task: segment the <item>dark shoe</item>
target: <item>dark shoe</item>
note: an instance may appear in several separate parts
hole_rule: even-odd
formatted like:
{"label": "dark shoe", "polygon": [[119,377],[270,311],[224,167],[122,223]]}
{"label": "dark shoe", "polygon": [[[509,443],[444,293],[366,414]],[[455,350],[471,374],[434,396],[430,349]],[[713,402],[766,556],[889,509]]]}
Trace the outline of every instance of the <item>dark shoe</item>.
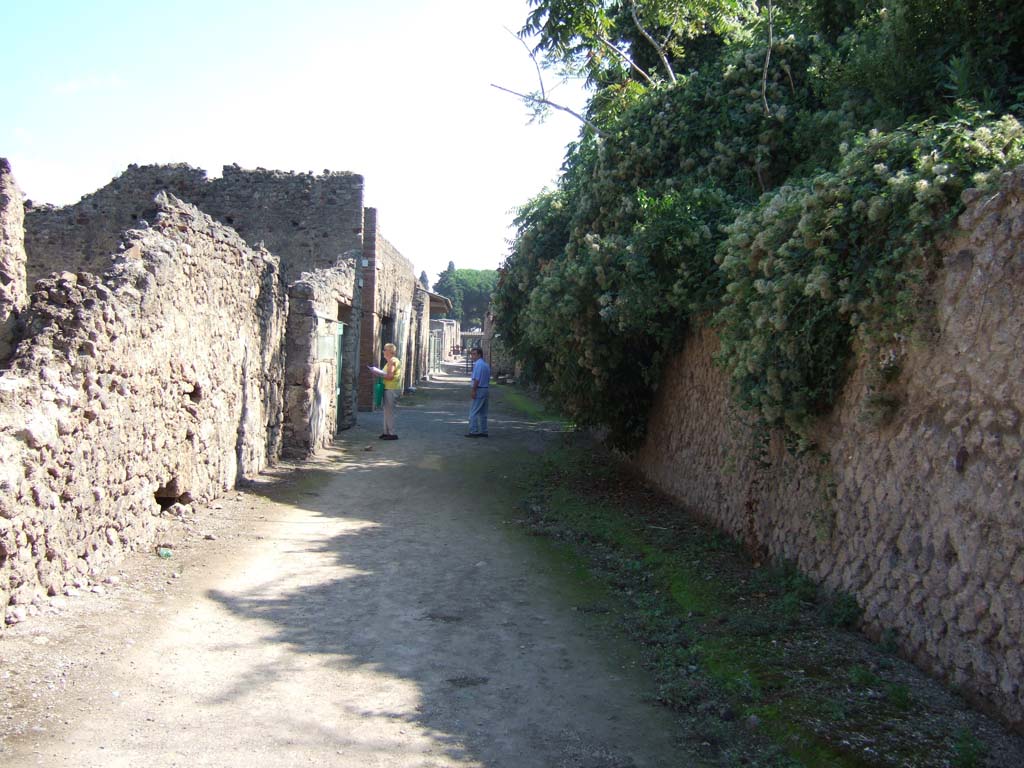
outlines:
{"label": "dark shoe", "polygon": [[464,436],[467,438],[476,438],[480,436],[478,433],[466,433]]}
{"label": "dark shoe", "polygon": [[384,440],[389,439],[389,437],[386,433],[379,435],[379,439]]}
{"label": "dark shoe", "polygon": [[486,438],[488,437],[488,433],[480,433],[476,436],[479,437]]}
{"label": "dark shoe", "polygon": [[399,436],[395,435],[388,435],[383,439],[390,440],[397,440]]}

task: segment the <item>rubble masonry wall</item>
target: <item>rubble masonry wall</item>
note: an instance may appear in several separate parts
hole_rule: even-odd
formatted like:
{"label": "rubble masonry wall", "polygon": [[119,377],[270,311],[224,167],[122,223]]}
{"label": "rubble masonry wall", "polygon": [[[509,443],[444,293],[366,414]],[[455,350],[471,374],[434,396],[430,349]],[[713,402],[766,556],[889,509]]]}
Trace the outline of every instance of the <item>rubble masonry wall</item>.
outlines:
{"label": "rubble masonry wall", "polygon": [[28,284],[53,272],[86,270],[100,273],[109,266],[110,254],[115,253],[122,232],[155,215],[152,201],[158,192],[167,191],[234,229],[253,247],[261,245],[280,259],[285,284],[297,279],[302,272],[333,267],[342,260],[356,258],[362,250],[363,177],[354,173],[325,171],[319,175],[225,166],[221,178],[208,181],[206,171],[183,164],[132,166],[106,186],[67,207],[29,205],[26,217],[25,247],[28,254]]}
{"label": "rubble masonry wall", "polygon": [[727,377],[711,362],[718,343],[710,330],[691,332],[663,381],[636,464],[654,483],[766,556],[788,558],[832,588],[851,592],[863,608],[865,628],[872,634],[890,633],[908,656],[946,679],[1020,728],[1024,717],[1024,357],[1024,169],[1005,175],[998,195],[967,194],[968,207],[959,222],[959,231],[943,245],[944,263],[937,285],[937,337],[931,344],[910,344],[898,383],[901,405],[887,424],[879,425],[866,416],[872,404],[871,362],[862,360],[834,412],[817,437],[826,457],[793,458],[775,437],[769,448],[770,467],[755,462],[759,442],[730,406]]}
{"label": "rubble masonry wall", "polygon": [[21,193],[11,173],[10,165],[6,159],[0,157],[0,365],[6,360],[12,350],[14,338],[14,329],[19,313],[27,306],[26,257],[24,246],[24,207]]}
{"label": "rubble masonry wall", "polygon": [[[355,386],[358,373],[359,337],[351,317],[362,309],[359,294],[352,295],[354,265],[345,264],[332,269],[306,273],[289,287],[289,300],[284,407],[284,454],[291,456],[307,456],[333,443],[335,422],[341,428],[352,427],[356,417]],[[341,323],[345,326],[341,341],[341,380],[339,384],[337,358]],[[339,387],[343,395],[339,414],[336,391]]]}
{"label": "rubble masonry wall", "polygon": [[161,196],[147,229],[129,231],[112,268],[102,275],[66,272],[39,282],[24,316],[27,336],[18,346],[9,370],[0,372],[0,606],[9,621],[17,621],[46,595],[59,594],[75,577],[94,574],[125,551],[151,545],[158,530],[160,506],[210,499],[266,466],[280,452],[283,373],[282,351],[286,308],[278,261],[266,252],[253,250],[235,233],[194,208],[168,196]]}

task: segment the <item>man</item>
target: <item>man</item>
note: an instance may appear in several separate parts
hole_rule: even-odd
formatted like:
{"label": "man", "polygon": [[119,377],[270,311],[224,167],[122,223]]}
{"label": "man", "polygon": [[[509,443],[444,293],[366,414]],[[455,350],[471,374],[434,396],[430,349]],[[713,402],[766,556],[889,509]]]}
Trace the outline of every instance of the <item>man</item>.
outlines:
{"label": "man", "polygon": [[488,437],[487,416],[488,412],[490,367],[483,357],[482,348],[476,347],[471,350],[471,355],[474,361],[471,378],[472,392],[472,403],[469,416],[469,431],[465,436],[471,438]]}

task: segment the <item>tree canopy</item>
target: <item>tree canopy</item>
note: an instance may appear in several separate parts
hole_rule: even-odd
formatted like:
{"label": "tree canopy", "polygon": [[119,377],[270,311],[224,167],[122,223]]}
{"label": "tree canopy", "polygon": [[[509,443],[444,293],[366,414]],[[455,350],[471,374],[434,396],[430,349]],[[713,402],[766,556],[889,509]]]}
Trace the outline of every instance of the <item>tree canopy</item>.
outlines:
{"label": "tree canopy", "polygon": [[477,328],[482,329],[484,321],[498,277],[497,270],[456,269],[453,262],[449,262],[449,266],[447,270],[439,274],[433,291],[448,298],[452,301],[451,317],[460,321],[464,329]]}
{"label": "tree canopy", "polygon": [[749,0],[530,0],[531,10],[520,33],[537,39],[533,50],[549,64],[561,65],[571,73],[585,76],[592,85],[604,86],[631,78],[651,82],[653,78],[672,81],[686,57],[720,39],[740,18],[756,13],[756,4]]}

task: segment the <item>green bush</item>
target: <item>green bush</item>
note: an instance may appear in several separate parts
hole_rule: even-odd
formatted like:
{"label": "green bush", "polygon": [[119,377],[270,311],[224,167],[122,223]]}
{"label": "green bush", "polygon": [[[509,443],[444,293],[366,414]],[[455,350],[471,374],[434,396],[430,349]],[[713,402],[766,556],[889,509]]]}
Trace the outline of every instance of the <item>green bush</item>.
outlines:
{"label": "green bush", "polygon": [[[766,16],[740,18],[711,48],[673,85],[616,81],[596,91],[588,112],[602,135],[585,130],[569,151],[557,189],[540,194],[520,211],[517,234],[495,295],[499,331],[535,382],[578,424],[607,426],[612,443],[628,448],[640,440],[663,369],[693,319],[712,317],[722,342],[719,360],[733,382],[736,399],[766,426],[784,428],[799,441],[831,406],[844,383],[856,343],[879,356],[881,374],[895,374],[906,334],[919,316],[936,262],[935,239],[955,222],[963,190],[1022,160],[1021,125],[1013,115],[1024,102],[1024,7],[1006,0],[894,0],[791,0],[777,3],[768,69]],[[880,402],[879,421],[899,402]]]}

